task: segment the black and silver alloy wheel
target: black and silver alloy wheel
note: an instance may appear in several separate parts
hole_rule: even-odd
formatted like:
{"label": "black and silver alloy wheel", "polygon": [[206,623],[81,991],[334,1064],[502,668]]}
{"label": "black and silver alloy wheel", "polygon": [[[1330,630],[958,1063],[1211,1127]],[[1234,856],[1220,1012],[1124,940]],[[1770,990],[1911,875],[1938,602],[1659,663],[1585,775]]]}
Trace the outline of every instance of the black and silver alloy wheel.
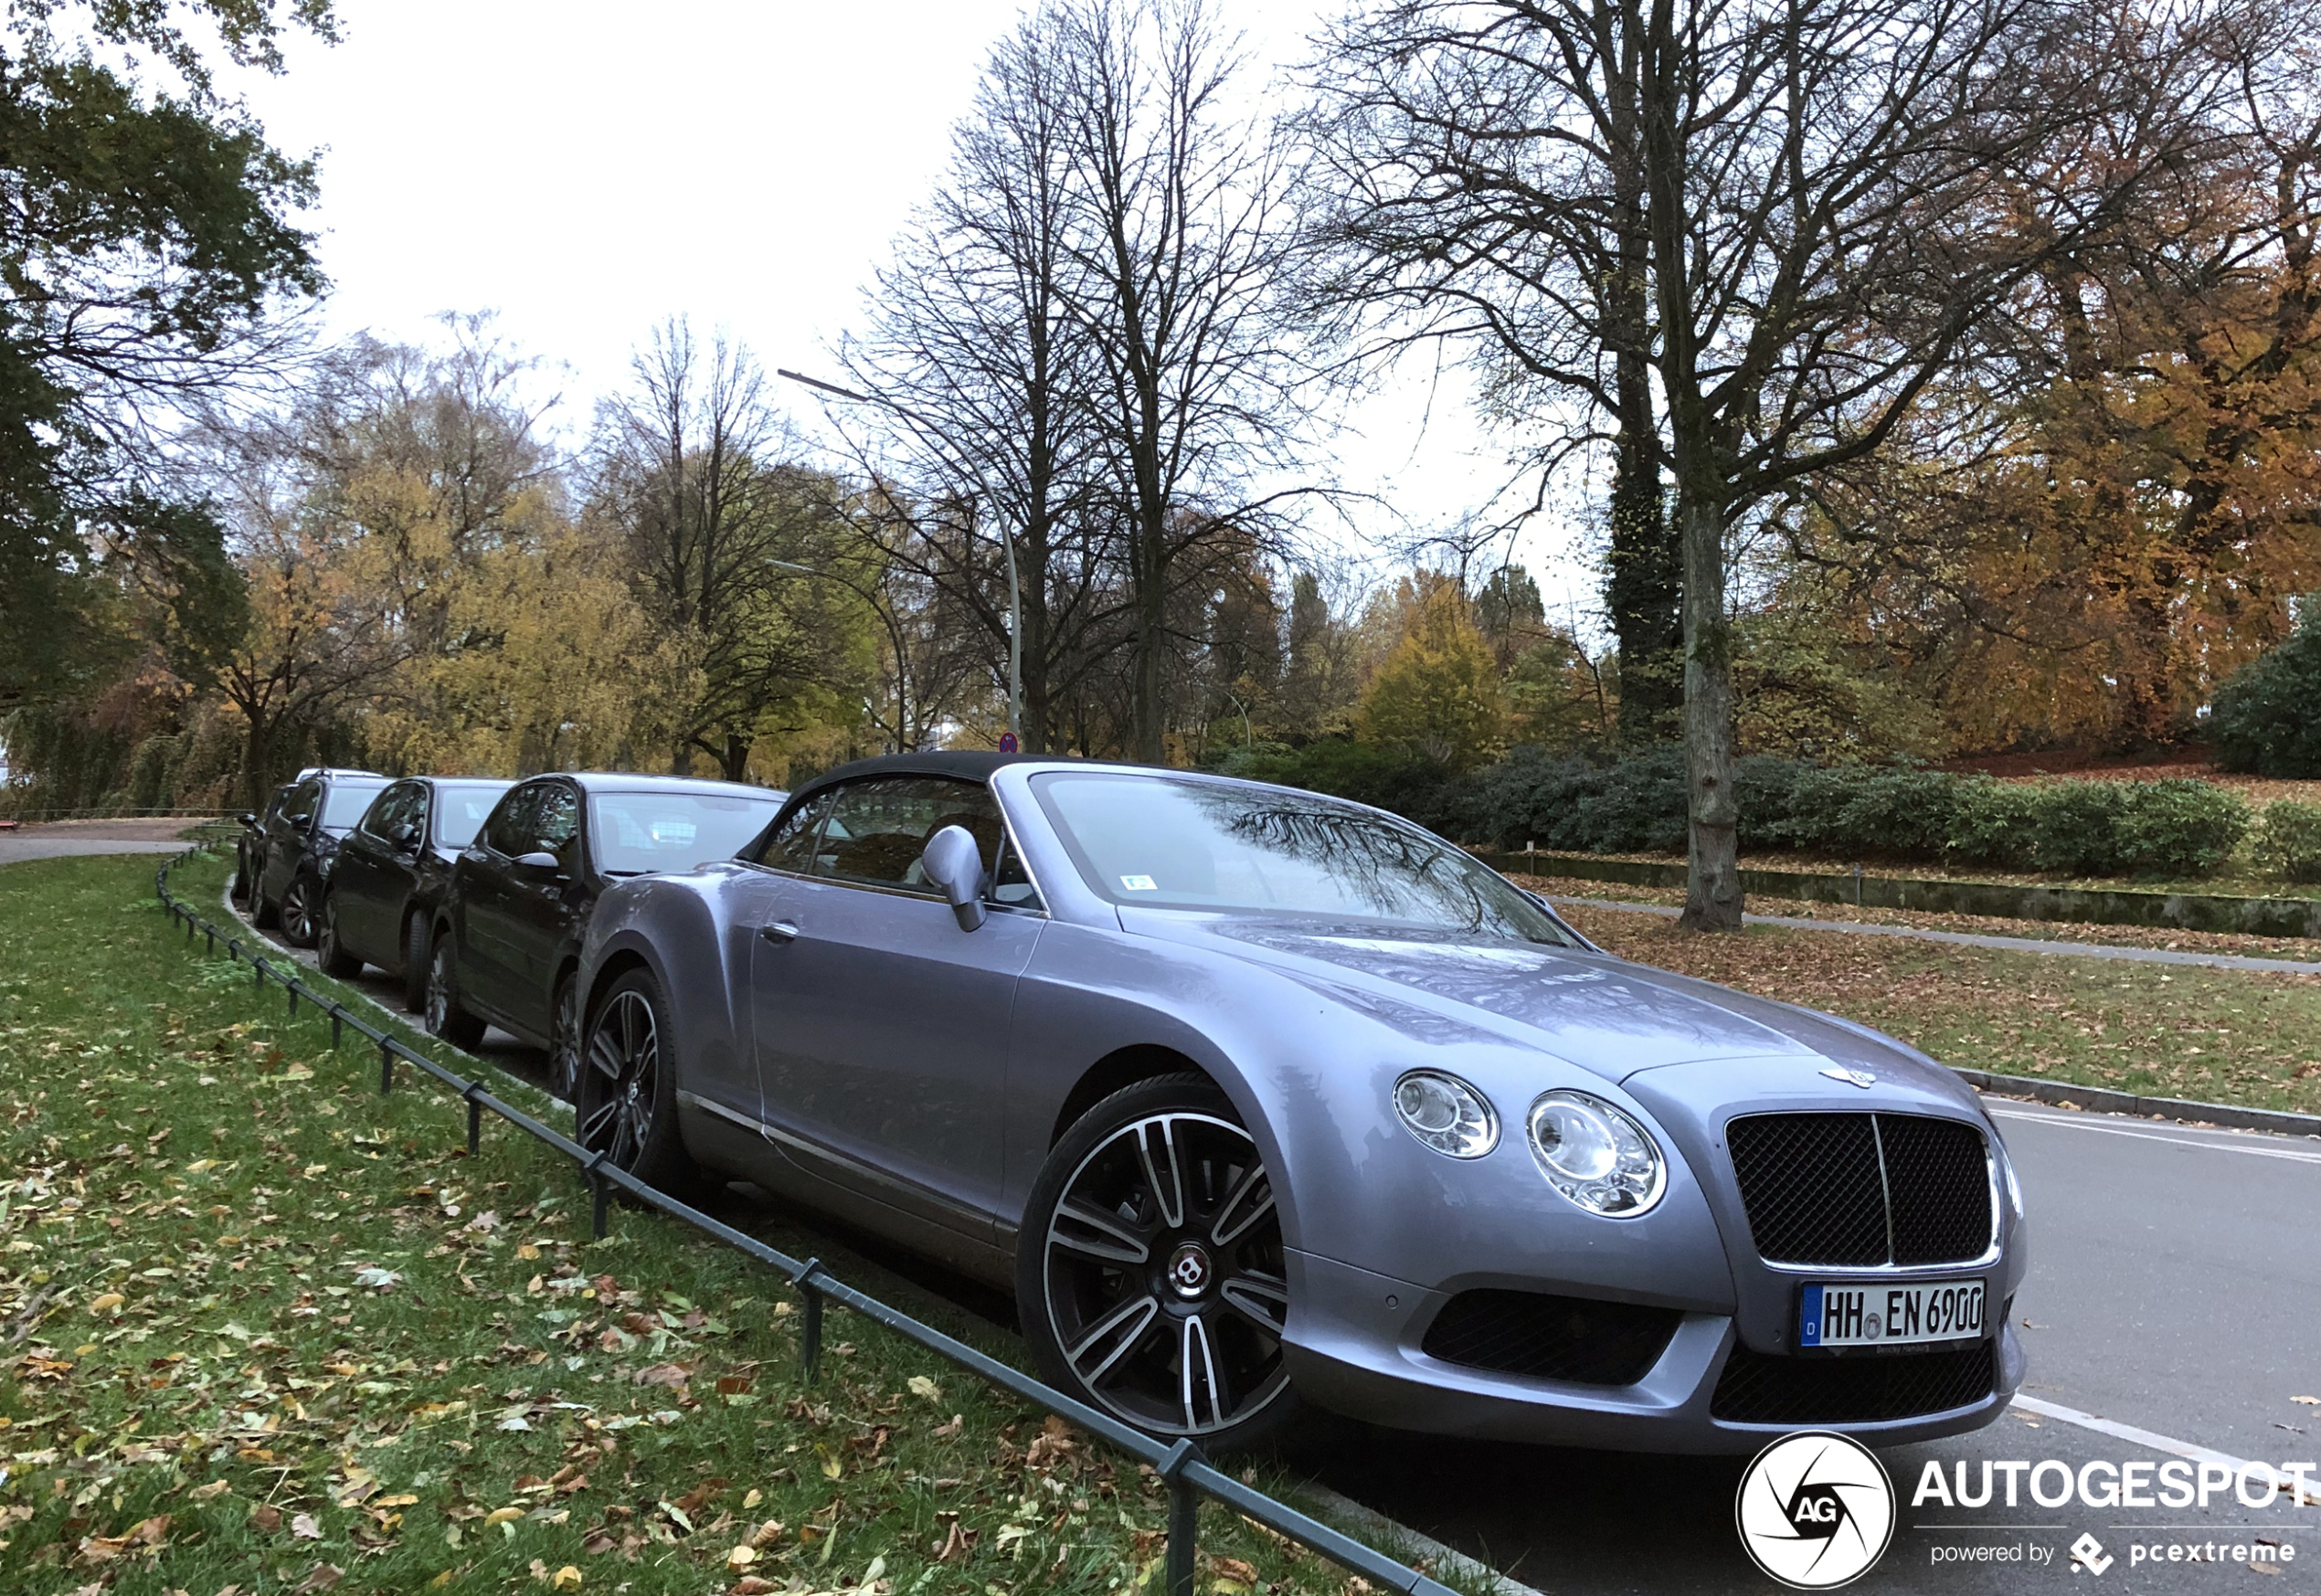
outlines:
{"label": "black and silver alloy wheel", "polygon": [[460,1000],[456,980],[455,959],[451,937],[448,934],[436,937],[429,962],[423,1014],[424,1026],[429,1033],[462,1049],[473,1049],[481,1040],[485,1029],[484,1022],[468,1011]]}
{"label": "black and silver alloy wheel", "polygon": [[582,1020],[578,979],[567,975],[558,985],[555,1005],[548,1063],[548,1087],[553,1094],[567,1102],[576,1102],[582,1062]]}
{"label": "black and silver alloy wheel", "polygon": [[[1057,1150],[1077,1155],[1059,1183],[1044,1175],[1023,1237],[1027,1263],[1036,1258],[1036,1302],[1024,1304],[1028,1326],[1038,1314],[1036,1344],[1086,1399],[1155,1435],[1188,1436],[1226,1447],[1252,1443],[1289,1389],[1280,1347],[1289,1307],[1280,1225],[1268,1176],[1253,1139],[1223,1103],[1195,1105],[1207,1092],[1158,1093],[1133,1087],[1090,1114],[1094,1120],[1113,1104],[1131,1111],[1094,1126],[1094,1146],[1076,1129]],[[1118,1101],[1142,1092],[1146,1105]]]}
{"label": "black and silver alloy wheel", "polygon": [[315,937],[316,916],[312,881],[302,874],[294,877],[285,890],[279,907],[281,925],[284,939],[295,946],[303,947],[313,945]]}
{"label": "black and silver alloy wheel", "polygon": [[589,1036],[587,1059],[588,1102],[581,1106],[578,1140],[591,1152],[604,1153],[621,1168],[633,1171],[651,1136],[659,1093],[662,1037],[652,1006],[641,991],[617,991],[607,1003]]}
{"label": "black and silver alloy wheel", "polygon": [[579,1054],[581,1062],[575,1104],[576,1138],[587,1148],[660,1190],[681,1198],[704,1199],[706,1181],[686,1147],[678,1119],[679,1055],[670,1006],[650,971],[634,967],[616,978],[599,999],[580,999],[589,1014]]}

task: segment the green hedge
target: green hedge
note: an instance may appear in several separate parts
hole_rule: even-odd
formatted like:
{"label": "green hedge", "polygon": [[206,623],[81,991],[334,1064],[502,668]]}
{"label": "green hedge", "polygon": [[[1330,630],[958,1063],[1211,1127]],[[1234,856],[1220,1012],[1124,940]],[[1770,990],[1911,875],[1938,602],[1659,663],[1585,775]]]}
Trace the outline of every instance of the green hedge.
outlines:
{"label": "green hedge", "polygon": [[[2214,873],[2249,834],[2253,818],[2247,803],[2232,791],[2194,779],[2133,782],[2068,780],[2035,785],[1897,767],[1821,767],[1788,759],[1748,758],[1735,768],[1743,849],[1753,851],[1801,851],[1841,858],[2023,871],[2062,876],[2193,877]],[[1681,851],[1687,840],[1684,764],[1680,749],[1664,746],[1613,764],[1528,747],[1470,777],[1456,777],[1421,755],[1334,740],[1295,750],[1273,745],[1237,752],[1222,766],[1231,773],[1328,791],[1402,812],[1447,837],[1494,848],[1593,852]],[[2321,861],[2321,811],[2311,811],[2316,835],[2299,857]]]}
{"label": "green hedge", "polygon": [[2260,870],[2298,883],[2321,883],[2321,808],[2281,799],[2265,807],[2252,852]]}

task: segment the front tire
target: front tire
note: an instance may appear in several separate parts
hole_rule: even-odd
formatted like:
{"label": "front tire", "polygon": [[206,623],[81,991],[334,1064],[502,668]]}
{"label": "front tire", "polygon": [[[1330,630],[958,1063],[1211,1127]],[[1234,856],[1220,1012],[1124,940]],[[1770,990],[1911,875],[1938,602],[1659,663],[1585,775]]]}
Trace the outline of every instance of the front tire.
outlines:
{"label": "front tire", "polygon": [[407,917],[404,938],[403,981],[403,1003],[408,1012],[422,1015],[426,1012],[431,948],[429,925],[424,914],[414,913]]}
{"label": "front tire", "polygon": [[448,932],[435,938],[429,956],[423,1012],[426,1030],[432,1035],[463,1051],[472,1051],[482,1038],[485,1023],[462,1007],[458,995],[452,940]]}
{"label": "front tire", "polygon": [[311,947],[316,943],[318,911],[317,902],[318,889],[313,877],[302,872],[294,876],[285,890],[278,910],[283,939],[294,947]]}
{"label": "front tire", "polygon": [[1224,1094],[1206,1077],[1186,1073],[1139,1083],[1104,1099],[1072,1126],[1052,1152],[1034,1185],[1018,1242],[1018,1314],[1042,1373],[1051,1383],[1159,1438],[1192,1438],[1213,1453],[1257,1446],[1278,1435],[1298,1409],[1281,1355],[1289,1302],[1278,1212],[1258,1149]]}
{"label": "front tire", "polygon": [[568,973],[557,982],[554,1005],[548,1062],[548,1088],[553,1094],[565,1102],[576,1102],[582,1065],[583,1031],[579,992],[576,974]]}
{"label": "front tire", "polygon": [[696,1194],[704,1181],[684,1145],[676,1116],[677,1065],[669,1005],[655,978],[646,969],[632,969],[617,979],[598,1005],[587,1029],[576,1105],[576,1141],[652,1187],[678,1198]]}
{"label": "front tire", "polygon": [[366,962],[346,951],[340,934],[338,900],[334,893],[325,895],[316,940],[317,966],[323,974],[340,979],[348,979],[359,975]]}

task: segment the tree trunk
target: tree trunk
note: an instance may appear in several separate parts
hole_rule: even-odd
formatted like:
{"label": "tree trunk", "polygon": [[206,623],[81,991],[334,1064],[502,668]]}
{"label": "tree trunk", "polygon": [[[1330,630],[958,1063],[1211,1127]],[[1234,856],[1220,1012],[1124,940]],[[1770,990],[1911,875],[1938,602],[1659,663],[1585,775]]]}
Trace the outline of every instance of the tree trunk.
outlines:
{"label": "tree trunk", "polygon": [[717,752],[723,778],[730,782],[739,783],[746,780],[747,760],[754,741],[728,732],[725,736],[722,749]]}
{"label": "tree trunk", "polygon": [[1737,863],[1737,809],[1733,785],[1734,732],[1730,632],[1724,608],[1723,511],[1713,495],[1687,491],[1679,508],[1683,556],[1684,690],[1682,721],[1687,758],[1689,809],[1689,876],[1687,902],[1679,924],[1690,930],[1730,931],[1741,929],[1743,904]]}
{"label": "tree trunk", "polygon": [[1135,756],[1141,763],[1157,766],[1166,763],[1162,692],[1162,664],[1166,627],[1165,531],[1158,513],[1148,513],[1139,532],[1140,554],[1136,586],[1136,649],[1134,696]]}

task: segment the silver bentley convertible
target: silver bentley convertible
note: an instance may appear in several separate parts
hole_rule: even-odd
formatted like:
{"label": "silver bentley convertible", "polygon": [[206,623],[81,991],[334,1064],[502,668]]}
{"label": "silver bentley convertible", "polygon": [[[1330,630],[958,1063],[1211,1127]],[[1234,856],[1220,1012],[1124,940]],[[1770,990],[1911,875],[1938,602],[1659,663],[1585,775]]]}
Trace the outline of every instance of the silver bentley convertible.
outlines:
{"label": "silver bentley convertible", "polygon": [[1307,1402],[1395,1427],[1633,1450],[1745,1452],[1790,1429],[1839,1429],[1881,1445],[1966,1431],[1995,1418],[2023,1375],[2008,1309],[2025,1268],[2021,1197],[2003,1144],[1970,1090],[1927,1056],[1853,1023],[1617,959],[1472,857],[1390,814],[1298,790],[1141,766],[943,753],[862,761],[803,786],[735,861],[616,885],[599,905],[583,953],[587,1054],[578,1108],[581,1139],[656,1185],[741,1178],[1012,1289],[1045,1378],[1150,1432],[1225,1448],[1260,1441]]}

